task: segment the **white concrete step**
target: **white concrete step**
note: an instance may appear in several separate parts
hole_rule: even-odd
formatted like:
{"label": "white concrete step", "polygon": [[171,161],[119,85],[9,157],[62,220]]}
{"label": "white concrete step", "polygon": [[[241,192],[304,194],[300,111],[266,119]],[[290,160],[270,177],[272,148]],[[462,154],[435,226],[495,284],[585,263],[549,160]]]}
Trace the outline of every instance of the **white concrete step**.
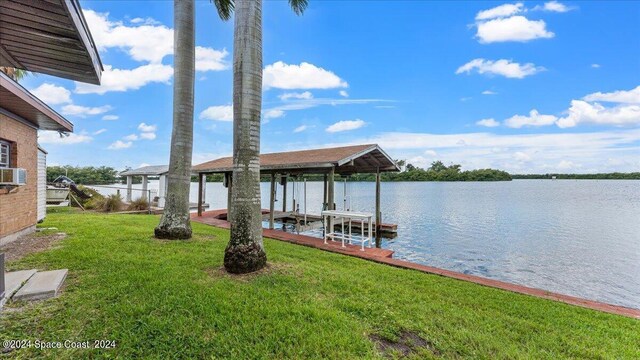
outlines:
{"label": "white concrete step", "polygon": [[5,273],[5,295],[3,299],[0,299],[0,304],[5,303],[26,282],[35,274],[37,270],[33,269],[29,270],[16,271]]}
{"label": "white concrete step", "polygon": [[66,277],[68,270],[66,269],[62,269],[60,270],[38,272],[29,279],[25,285],[16,292],[12,299],[13,300],[38,300],[50,298],[56,296]]}

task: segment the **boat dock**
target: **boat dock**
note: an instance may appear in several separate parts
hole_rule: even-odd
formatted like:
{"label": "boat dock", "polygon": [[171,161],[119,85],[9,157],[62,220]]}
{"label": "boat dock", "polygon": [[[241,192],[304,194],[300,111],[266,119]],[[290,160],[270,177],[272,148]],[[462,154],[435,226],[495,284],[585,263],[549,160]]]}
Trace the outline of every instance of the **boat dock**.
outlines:
{"label": "boat dock", "polygon": [[[280,230],[274,229],[263,229],[263,236],[269,238],[315,248],[327,251],[373,260],[381,258],[392,258],[394,251],[386,249],[365,247],[363,252],[360,245],[350,244],[345,244],[344,249],[341,245],[340,241],[329,241],[325,244],[323,240],[319,238]],[[221,228],[230,229],[230,224],[227,220],[227,209],[220,209],[218,210],[206,211],[199,215],[196,213],[191,213],[191,220],[197,222]],[[269,210],[263,210],[263,214],[268,214]]]}

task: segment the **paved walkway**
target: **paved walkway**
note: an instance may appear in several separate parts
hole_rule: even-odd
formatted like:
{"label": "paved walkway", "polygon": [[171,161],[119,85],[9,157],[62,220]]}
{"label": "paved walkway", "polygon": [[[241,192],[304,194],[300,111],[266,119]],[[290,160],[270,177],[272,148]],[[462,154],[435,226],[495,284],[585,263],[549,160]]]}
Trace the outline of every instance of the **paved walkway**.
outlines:
{"label": "paved walkway", "polygon": [[[518,293],[561,302],[577,306],[633,318],[640,319],[640,310],[575,297],[510,283],[433,267],[402,260],[392,258],[393,251],[389,250],[372,248],[366,248],[362,252],[360,246],[352,245],[342,248],[340,242],[331,242],[324,244],[322,239],[276,230],[265,229],[262,233],[265,237],[328,251],[356,257],[400,268],[415,270],[431,274],[435,274],[451,278]],[[226,220],[226,209],[204,212],[200,218],[197,214],[192,214],[191,219],[197,222],[226,229],[230,229],[230,224]]]}

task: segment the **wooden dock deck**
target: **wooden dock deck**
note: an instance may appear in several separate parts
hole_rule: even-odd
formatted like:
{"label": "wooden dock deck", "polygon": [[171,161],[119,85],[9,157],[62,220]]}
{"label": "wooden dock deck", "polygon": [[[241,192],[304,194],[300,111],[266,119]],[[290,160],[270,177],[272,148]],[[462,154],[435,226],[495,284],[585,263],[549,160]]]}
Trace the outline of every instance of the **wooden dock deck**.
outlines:
{"label": "wooden dock deck", "polygon": [[[323,239],[274,229],[263,229],[263,236],[269,238],[328,251],[368,259],[387,258],[391,258],[394,252],[391,250],[365,247],[364,252],[359,245],[346,244],[344,248],[341,246],[341,242],[328,241],[325,245]],[[202,216],[197,216],[197,214],[191,214],[191,220],[197,222],[222,228],[229,229],[231,224],[226,220],[227,212],[226,208],[225,209],[215,210],[203,212]],[[263,210],[263,215],[266,211],[268,215],[269,210]]]}

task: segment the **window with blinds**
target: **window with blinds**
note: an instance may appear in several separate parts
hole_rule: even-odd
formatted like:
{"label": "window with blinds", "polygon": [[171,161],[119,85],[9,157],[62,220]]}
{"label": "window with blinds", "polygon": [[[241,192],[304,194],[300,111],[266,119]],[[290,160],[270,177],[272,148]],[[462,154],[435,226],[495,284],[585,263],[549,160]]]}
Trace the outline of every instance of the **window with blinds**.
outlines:
{"label": "window with blinds", "polygon": [[6,168],[10,167],[11,150],[10,145],[8,142],[2,141],[0,139],[0,168]]}

